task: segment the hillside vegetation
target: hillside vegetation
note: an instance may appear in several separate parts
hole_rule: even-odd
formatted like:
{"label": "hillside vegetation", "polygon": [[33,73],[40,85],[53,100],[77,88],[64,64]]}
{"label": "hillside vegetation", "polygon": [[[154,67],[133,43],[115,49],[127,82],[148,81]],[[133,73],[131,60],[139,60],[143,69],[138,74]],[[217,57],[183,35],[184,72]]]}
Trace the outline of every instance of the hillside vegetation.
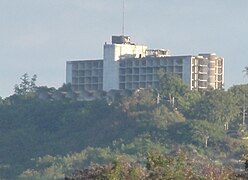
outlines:
{"label": "hillside vegetation", "polygon": [[66,96],[62,94],[74,93],[68,84],[58,89],[43,87],[36,87],[35,82],[35,76],[30,80],[26,73],[21,79],[21,84],[15,86],[15,94],[0,101],[0,179],[53,179],[71,179],[75,178],[88,179],[201,179],[233,179],[237,169],[244,169],[243,162],[238,160],[245,160],[247,154],[246,125],[242,114],[245,103],[245,94],[248,94],[248,85],[236,85],[226,91],[209,89],[202,92],[192,91],[177,77],[160,73],[161,84],[159,89],[142,89],[129,93],[125,96],[117,93],[111,103],[105,98],[92,101],[78,101],[72,96]]}

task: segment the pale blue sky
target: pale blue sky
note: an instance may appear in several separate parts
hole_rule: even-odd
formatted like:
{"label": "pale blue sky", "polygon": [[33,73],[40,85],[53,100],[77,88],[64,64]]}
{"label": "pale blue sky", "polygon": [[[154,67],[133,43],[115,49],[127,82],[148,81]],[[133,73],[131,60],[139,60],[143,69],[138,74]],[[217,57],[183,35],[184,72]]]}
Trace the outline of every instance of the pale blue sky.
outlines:
{"label": "pale blue sky", "polygon": [[[111,35],[120,35],[122,30],[122,0],[0,0],[0,70],[1,74],[0,79],[0,96],[5,97],[13,93],[14,85],[20,82],[19,78],[26,72],[30,75],[37,74],[38,78],[37,84],[58,87],[62,85],[65,81],[65,64],[67,60],[78,59],[101,59],[104,41],[110,42]],[[248,64],[248,49],[247,45],[248,39],[248,0],[152,0],[126,0],[125,31],[125,35],[130,35],[133,41],[139,44],[146,45],[151,48],[161,48],[170,49],[173,55],[197,54],[200,53],[215,52],[220,56],[225,57],[225,85],[227,89],[234,84],[240,84],[248,81],[248,78],[244,78],[242,71]]]}

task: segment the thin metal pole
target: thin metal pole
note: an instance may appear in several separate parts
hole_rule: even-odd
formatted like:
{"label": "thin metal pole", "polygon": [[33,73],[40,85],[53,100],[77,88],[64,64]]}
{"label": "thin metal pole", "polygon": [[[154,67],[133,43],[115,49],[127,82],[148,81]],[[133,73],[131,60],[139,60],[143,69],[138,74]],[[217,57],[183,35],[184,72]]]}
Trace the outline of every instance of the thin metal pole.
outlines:
{"label": "thin metal pole", "polygon": [[122,24],[122,34],[124,37],[125,31],[125,0],[123,0],[123,11]]}
{"label": "thin metal pole", "polygon": [[246,110],[246,98],[244,93],[244,98],[243,111],[243,126],[245,126]]}

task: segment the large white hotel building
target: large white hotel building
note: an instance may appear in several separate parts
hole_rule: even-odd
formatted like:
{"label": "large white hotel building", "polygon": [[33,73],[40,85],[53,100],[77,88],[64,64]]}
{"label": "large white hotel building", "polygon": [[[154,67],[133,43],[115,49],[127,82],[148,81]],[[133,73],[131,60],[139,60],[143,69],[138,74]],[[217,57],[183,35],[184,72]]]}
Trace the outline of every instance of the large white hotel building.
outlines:
{"label": "large white hotel building", "polygon": [[159,86],[158,71],[159,69],[163,68],[166,73],[170,73],[178,75],[183,81],[186,84],[192,89],[201,90],[211,87],[214,89],[219,89],[223,88],[224,82],[224,59],[218,56],[214,53],[194,55],[177,56],[171,55],[169,51],[162,49],[148,49],[148,46],[139,45],[132,43],[129,36],[112,36],[112,44],[104,43],[104,55],[103,59],[95,60],[79,60],[67,61],[66,66],[66,83],[71,83],[73,90],[79,93],[84,91],[91,92],[105,90],[103,91],[118,90],[134,90],[140,88],[155,88]]}

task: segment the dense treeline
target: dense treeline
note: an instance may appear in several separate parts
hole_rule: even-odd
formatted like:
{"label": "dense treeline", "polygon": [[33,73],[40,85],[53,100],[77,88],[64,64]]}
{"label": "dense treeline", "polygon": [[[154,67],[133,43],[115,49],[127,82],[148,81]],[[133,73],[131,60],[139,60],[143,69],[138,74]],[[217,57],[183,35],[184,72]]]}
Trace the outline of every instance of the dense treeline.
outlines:
{"label": "dense treeline", "polygon": [[[248,84],[234,86],[226,91],[222,90],[191,91],[179,78],[160,72],[160,89],[141,89],[124,96],[117,95],[111,103],[105,98],[92,101],[77,101],[75,96],[54,96],[64,94],[74,94],[69,85],[65,85],[59,89],[35,86],[36,75],[30,79],[26,73],[21,79],[21,84],[15,86],[15,94],[0,101],[0,177],[11,179],[56,179],[71,178],[78,176],[86,177],[93,176],[105,179],[125,178],[144,179],[168,178],[181,179],[190,176],[203,179],[229,177],[236,168],[243,168],[239,161],[247,154],[247,144],[245,138],[247,134],[246,123],[243,114],[246,109],[246,96],[248,92]],[[216,174],[210,174],[212,170]]]}

